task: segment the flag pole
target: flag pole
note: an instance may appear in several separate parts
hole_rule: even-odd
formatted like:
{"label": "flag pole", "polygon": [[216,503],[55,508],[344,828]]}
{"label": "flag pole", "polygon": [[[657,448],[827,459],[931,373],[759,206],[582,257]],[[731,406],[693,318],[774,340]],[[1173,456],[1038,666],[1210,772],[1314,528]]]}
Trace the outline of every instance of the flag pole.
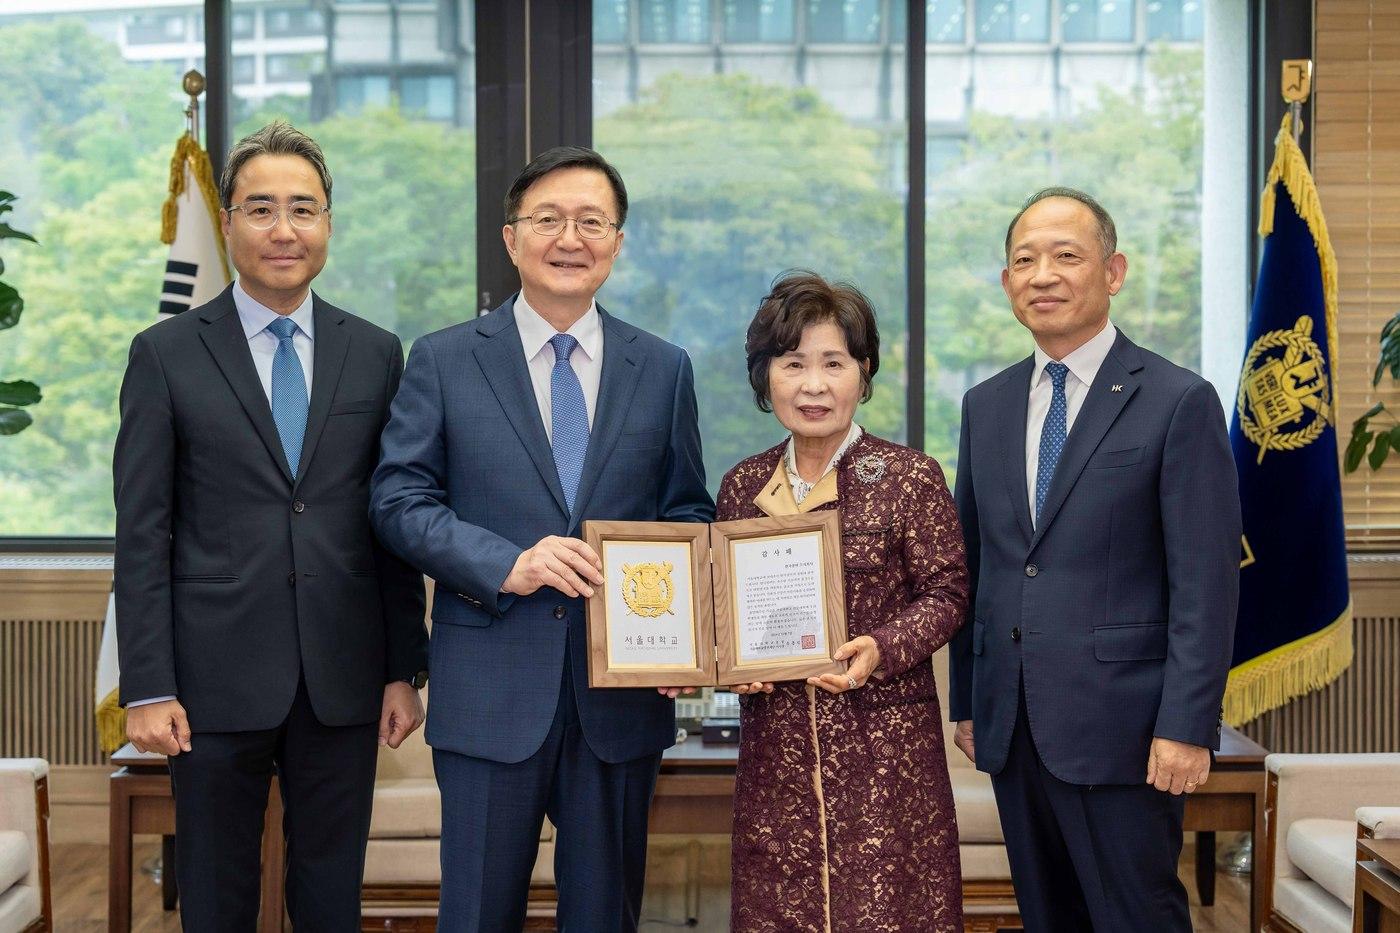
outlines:
{"label": "flag pole", "polygon": [[1313,63],[1311,59],[1297,59],[1282,61],[1282,72],[1281,89],[1284,100],[1289,104],[1291,120],[1291,131],[1296,145],[1303,129],[1301,116],[1302,106],[1309,99],[1313,74]]}
{"label": "flag pole", "polygon": [[204,92],[206,85],[205,77],[197,70],[192,69],[183,76],[182,83],[183,89],[190,99],[184,112],[187,119],[187,132],[197,145],[200,138],[199,129],[199,96]]}

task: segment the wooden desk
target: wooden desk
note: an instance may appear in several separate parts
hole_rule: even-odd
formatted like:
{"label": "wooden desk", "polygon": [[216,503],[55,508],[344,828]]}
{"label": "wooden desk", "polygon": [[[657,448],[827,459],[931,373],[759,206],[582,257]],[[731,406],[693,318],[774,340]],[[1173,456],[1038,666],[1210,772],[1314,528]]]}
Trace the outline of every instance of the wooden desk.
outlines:
{"label": "wooden desk", "polygon": [[1353,929],[1354,933],[1400,933],[1400,839],[1382,840],[1363,838],[1358,840],[1356,869]]}
{"label": "wooden desk", "polygon": [[[1202,904],[1209,907],[1214,901],[1216,831],[1252,831],[1256,846],[1263,846],[1265,787],[1263,760],[1268,751],[1229,726],[1222,729],[1221,747],[1207,783],[1187,798],[1184,829],[1196,832],[1196,881]],[[649,832],[686,834],[731,832],[737,745],[705,745],[695,736],[665,751],[650,812]],[[1250,930],[1257,930],[1263,911],[1264,884],[1260,883],[1258,848],[1251,872]]]}
{"label": "wooden desk", "polygon": [[[110,809],[108,930],[112,933],[129,933],[131,926],[132,869],[132,837],[137,834],[157,834],[167,838],[163,848],[163,883],[166,909],[173,909],[175,900],[174,847],[168,843],[175,831],[175,812],[167,761],[164,755],[138,752],[128,743],[112,756],[111,763],[119,768],[109,778]],[[284,843],[282,833],[282,809],[278,785],[275,778],[271,784],[263,834],[262,887],[259,933],[281,933],[284,910]]]}

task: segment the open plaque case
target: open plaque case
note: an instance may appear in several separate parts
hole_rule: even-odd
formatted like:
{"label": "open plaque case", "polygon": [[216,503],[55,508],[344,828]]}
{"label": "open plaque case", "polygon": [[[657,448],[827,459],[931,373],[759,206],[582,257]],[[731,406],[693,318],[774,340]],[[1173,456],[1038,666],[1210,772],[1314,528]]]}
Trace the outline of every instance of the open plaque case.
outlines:
{"label": "open plaque case", "polygon": [[587,602],[590,685],[594,687],[704,686],[804,679],[822,673],[844,672],[847,664],[830,656],[847,641],[839,512],[823,511],[791,516],[761,518],[713,524],[597,521],[584,522],[584,538],[602,559],[605,582]]}

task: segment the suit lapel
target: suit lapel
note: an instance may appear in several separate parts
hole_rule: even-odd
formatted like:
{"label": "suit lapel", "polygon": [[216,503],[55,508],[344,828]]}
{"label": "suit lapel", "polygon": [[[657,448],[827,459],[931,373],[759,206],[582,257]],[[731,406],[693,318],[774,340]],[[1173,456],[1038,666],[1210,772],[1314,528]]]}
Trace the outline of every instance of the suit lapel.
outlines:
{"label": "suit lapel", "polygon": [[635,345],[636,332],[617,321],[599,307],[604,337],[603,364],[593,426],[576,497],[571,530],[576,526],[597,483],[602,465],[616,443],[632,401],[645,360],[645,354]]}
{"label": "suit lapel", "polygon": [[494,312],[478,321],[478,332],[488,338],[475,349],[474,354],[493,392],[561,511],[567,516],[568,511],[547,435],[542,422],[513,314],[514,296]]}
{"label": "suit lapel", "polygon": [[270,405],[255,368],[244,331],[232,297],[231,286],[199,313],[206,326],[199,334],[288,484],[292,484],[292,477],[272,415]]}
{"label": "suit lapel", "polygon": [[1120,331],[1113,346],[1096,375],[1067,439],[1042,508],[1042,514],[1031,543],[1032,549],[1038,544],[1076,483],[1088,460],[1139,386],[1135,373],[1142,369],[1141,357],[1137,348]]}
{"label": "suit lapel", "polygon": [[1027,542],[1032,539],[1033,530],[1028,499],[1026,469],[1026,437],[1030,380],[1035,361],[1033,356],[1011,368],[999,386],[998,404],[999,408],[998,429],[1002,447],[1002,476],[1018,523]]}
{"label": "suit lapel", "polygon": [[349,336],[343,325],[345,317],[343,312],[327,304],[313,294],[313,316],[314,326],[312,388],[309,403],[308,418],[301,457],[301,466],[296,481],[297,486],[306,474],[325,424],[343,370],[343,366],[349,343]]}

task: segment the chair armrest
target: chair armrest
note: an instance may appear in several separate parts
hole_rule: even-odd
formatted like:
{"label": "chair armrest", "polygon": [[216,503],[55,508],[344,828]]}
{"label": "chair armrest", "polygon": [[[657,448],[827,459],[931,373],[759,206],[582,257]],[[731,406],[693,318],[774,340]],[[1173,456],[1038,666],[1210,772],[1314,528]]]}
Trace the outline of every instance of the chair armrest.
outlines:
{"label": "chair armrest", "polygon": [[1265,768],[1271,779],[1277,775],[1277,796],[1267,842],[1273,846],[1275,877],[1290,877],[1300,874],[1288,858],[1284,844],[1292,822],[1304,818],[1322,818],[1353,821],[1358,807],[1400,803],[1400,753],[1369,754],[1271,754],[1265,758]]}
{"label": "chair armrest", "polygon": [[1358,826],[1358,835],[1379,839],[1389,839],[1400,838],[1400,806],[1363,806],[1356,810],[1356,818]]}
{"label": "chair armrest", "polygon": [[31,844],[31,861],[26,883],[32,884],[40,891],[42,913],[49,930],[53,930],[48,833],[49,807],[47,780],[49,767],[45,760],[36,758],[0,759],[0,829],[19,830],[27,836]]}

